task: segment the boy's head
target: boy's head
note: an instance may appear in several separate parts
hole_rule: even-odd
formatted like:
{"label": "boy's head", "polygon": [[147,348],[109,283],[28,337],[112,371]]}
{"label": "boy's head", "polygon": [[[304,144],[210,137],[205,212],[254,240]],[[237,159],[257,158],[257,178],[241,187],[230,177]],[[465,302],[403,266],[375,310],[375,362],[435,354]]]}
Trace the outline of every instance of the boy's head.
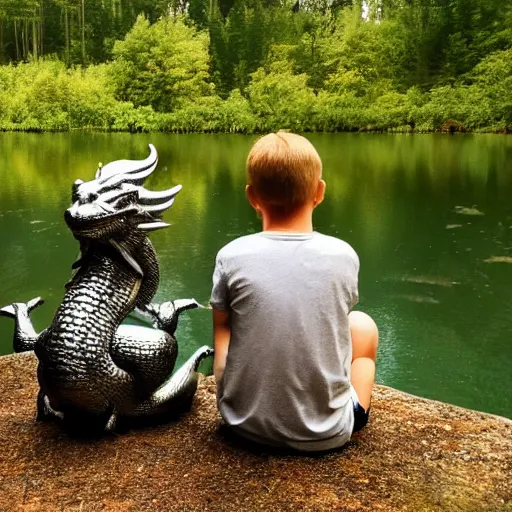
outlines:
{"label": "boy's head", "polygon": [[247,160],[247,180],[251,193],[258,203],[274,215],[285,216],[308,204],[315,206],[323,199],[323,191],[325,184],[321,181],[322,171],[322,165],[319,155],[311,143],[305,138],[296,134],[286,132],[270,133],[259,139],[252,147]]}

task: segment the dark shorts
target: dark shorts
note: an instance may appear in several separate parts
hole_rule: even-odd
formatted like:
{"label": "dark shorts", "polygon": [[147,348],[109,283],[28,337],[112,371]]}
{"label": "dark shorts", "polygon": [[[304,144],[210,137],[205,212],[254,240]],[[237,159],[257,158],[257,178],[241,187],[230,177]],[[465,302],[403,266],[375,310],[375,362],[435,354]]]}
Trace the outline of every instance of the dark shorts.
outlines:
{"label": "dark shorts", "polygon": [[369,418],[370,408],[366,411],[358,402],[354,402],[354,425],[352,433],[360,431],[368,422]]}

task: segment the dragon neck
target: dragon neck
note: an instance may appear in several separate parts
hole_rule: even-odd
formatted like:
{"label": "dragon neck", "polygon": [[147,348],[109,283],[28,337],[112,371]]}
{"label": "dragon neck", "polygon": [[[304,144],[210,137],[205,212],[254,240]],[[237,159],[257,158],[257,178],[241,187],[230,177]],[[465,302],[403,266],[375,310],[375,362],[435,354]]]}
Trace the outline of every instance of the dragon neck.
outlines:
{"label": "dragon neck", "polygon": [[75,340],[90,339],[106,340],[114,333],[117,327],[131,310],[138,299],[142,282],[141,277],[128,267],[114,249],[105,246],[100,250],[95,250],[94,254],[84,259],[81,267],[68,285],[66,293],[53,321],[52,325],[59,339],[65,335]]}
{"label": "dragon neck", "polygon": [[142,307],[150,303],[154,296],[158,288],[160,275],[158,262],[155,250],[152,244],[148,238],[145,236],[142,242],[134,253],[133,257],[142,271],[142,278],[135,305],[138,307]]}
{"label": "dragon neck", "polygon": [[[84,279],[86,275],[90,275],[115,272],[122,272],[132,276],[131,282],[130,299],[131,308],[142,307],[150,303],[157,290],[159,282],[159,266],[155,250],[148,237],[141,233],[136,233],[125,237],[109,240],[108,243],[81,241],[81,257],[74,265],[75,273],[67,288],[71,288]],[[90,272],[91,265],[94,270]],[[115,265],[111,266],[113,261]]]}
{"label": "dragon neck", "polygon": [[121,239],[113,239],[109,240],[111,246],[115,248],[125,262],[141,279],[140,287],[134,305],[138,307],[142,307],[150,303],[157,290],[159,282],[159,266],[155,250],[147,236],[142,233],[135,232]]}

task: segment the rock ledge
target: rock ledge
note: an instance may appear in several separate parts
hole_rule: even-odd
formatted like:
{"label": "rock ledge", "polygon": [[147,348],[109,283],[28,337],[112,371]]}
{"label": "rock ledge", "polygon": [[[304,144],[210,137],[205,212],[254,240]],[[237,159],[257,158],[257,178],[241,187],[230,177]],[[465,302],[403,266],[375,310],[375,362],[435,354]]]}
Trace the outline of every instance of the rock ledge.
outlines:
{"label": "rock ledge", "polygon": [[0,511],[166,511],[170,510],[197,511],[307,510],[316,511],[499,511],[512,510],[512,421],[416,397],[377,385],[370,424],[341,451],[319,456],[296,456],[248,450],[218,433],[219,420],[215,405],[215,384],[211,378],[202,379],[192,412],[173,424],[134,431],[93,442],[72,440],[55,425],[33,422],[37,389],[34,356],[0,356]]}

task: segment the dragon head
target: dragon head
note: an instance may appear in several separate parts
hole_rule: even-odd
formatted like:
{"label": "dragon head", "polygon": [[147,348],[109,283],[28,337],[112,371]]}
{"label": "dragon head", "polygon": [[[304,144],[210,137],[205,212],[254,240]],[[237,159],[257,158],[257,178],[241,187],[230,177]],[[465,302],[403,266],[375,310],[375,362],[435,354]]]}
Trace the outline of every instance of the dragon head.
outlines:
{"label": "dragon head", "polygon": [[72,189],[72,205],[65,213],[65,221],[75,236],[85,239],[107,240],[129,234],[135,231],[144,232],[160,229],[169,225],[161,220],[162,213],[173,204],[176,195],[181,189],[181,184],[168,190],[155,192],[146,190],[142,185],[145,179],[153,172],[157,165],[158,157],[155,147],[150,144],[150,155],[143,161],[121,160],[112,162],[98,168],[95,179],[87,182],[76,180]]}

